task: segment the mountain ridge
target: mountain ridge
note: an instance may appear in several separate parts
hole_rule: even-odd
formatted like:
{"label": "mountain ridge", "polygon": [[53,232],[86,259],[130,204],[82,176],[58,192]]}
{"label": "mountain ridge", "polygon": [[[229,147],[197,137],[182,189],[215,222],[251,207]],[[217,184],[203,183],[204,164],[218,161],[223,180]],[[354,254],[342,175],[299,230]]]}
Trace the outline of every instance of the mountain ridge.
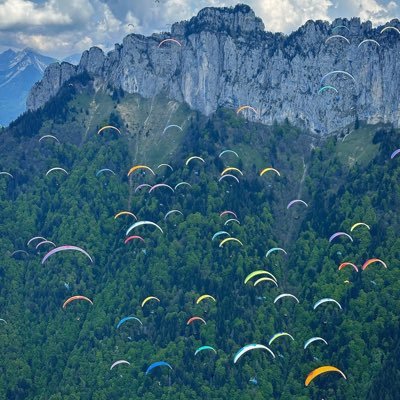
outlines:
{"label": "mountain ridge", "polygon": [[[172,24],[171,33],[164,32],[147,37],[135,34],[128,35],[107,54],[95,46],[84,52],[77,67],[67,63],[54,64],[47,68],[41,81],[35,84],[26,100],[29,111],[40,108],[72,77],[87,71],[96,78],[99,86],[106,85],[148,98],[163,92],[172,100],[188,104],[190,108],[206,115],[213,113],[221,106],[235,108],[245,104],[253,105],[257,113],[245,115],[248,119],[270,125],[287,120],[294,125],[322,135],[337,133],[348,133],[359,120],[370,124],[391,123],[396,127],[400,126],[400,109],[397,93],[400,86],[400,79],[396,73],[400,63],[394,55],[400,50],[400,35],[393,31],[380,34],[378,28],[373,28],[371,21],[361,22],[359,18],[337,19],[331,24],[323,21],[308,21],[289,35],[265,32],[263,22],[248,5],[238,5],[233,8],[205,8],[189,20]],[[326,84],[334,85],[338,93],[320,92],[322,75],[334,70],[344,70],[354,75],[354,83],[340,76],[334,75],[325,80]],[[335,32],[349,37],[350,45],[337,38],[324,43],[338,25],[345,25],[344,32]],[[365,38],[383,42],[379,47],[370,43],[358,47]],[[180,42],[167,42],[159,47],[162,40],[173,38]],[[399,20],[392,20],[391,24],[400,27]]]}

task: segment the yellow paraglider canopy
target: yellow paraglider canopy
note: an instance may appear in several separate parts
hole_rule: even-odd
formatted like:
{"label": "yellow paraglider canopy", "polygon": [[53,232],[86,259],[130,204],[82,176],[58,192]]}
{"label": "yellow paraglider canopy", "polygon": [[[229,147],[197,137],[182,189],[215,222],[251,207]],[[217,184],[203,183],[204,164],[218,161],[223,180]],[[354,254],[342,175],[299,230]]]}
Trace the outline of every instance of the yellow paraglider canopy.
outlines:
{"label": "yellow paraglider canopy", "polygon": [[305,381],[305,386],[308,386],[314,378],[324,373],[329,372],[336,372],[340,373],[343,377],[345,379],[347,379],[345,375],[342,371],[335,367],[331,366],[323,366],[316,369],[309,373]]}
{"label": "yellow paraglider canopy", "polygon": [[272,171],[278,174],[278,176],[281,176],[279,171],[277,169],[270,167],[268,167],[264,169],[260,172],[260,176],[263,176],[263,174],[269,171]]}
{"label": "yellow paraglider canopy", "polygon": [[196,301],[196,304],[198,304],[202,301],[208,298],[212,299],[215,303],[216,301],[216,299],[212,296],[208,294],[203,294],[205,295],[201,295]]}

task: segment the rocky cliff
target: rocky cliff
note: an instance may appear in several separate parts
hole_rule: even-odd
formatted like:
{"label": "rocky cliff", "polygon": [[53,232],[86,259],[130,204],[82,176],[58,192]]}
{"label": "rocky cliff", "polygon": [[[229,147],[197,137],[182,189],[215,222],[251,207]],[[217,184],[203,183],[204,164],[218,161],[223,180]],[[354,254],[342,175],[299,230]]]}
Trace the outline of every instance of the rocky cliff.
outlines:
{"label": "rocky cliff", "polygon": [[[370,22],[361,23],[358,18],[335,20],[332,24],[321,21],[310,21],[288,36],[266,32],[263,23],[247,5],[239,5],[234,8],[205,8],[189,21],[172,24],[171,33],[154,34],[150,37],[132,34],[125,37],[122,44],[106,55],[97,47],[84,52],[78,67],[65,63],[51,65],[46,70],[43,79],[32,88],[26,105],[32,110],[39,108],[55,94],[63,83],[76,74],[87,71],[95,76],[98,83],[111,86],[149,98],[156,94],[165,93],[169,98],[186,103],[192,108],[208,115],[221,106],[236,108],[242,105],[251,105],[256,111],[244,110],[246,118],[266,124],[288,120],[297,126],[302,126],[321,135],[342,131],[353,126],[357,120],[372,123],[382,122],[400,126],[400,33],[394,29],[388,29],[381,33],[382,27],[374,29]],[[347,71],[352,77],[339,72],[320,80],[329,71]],[[385,25],[400,28],[400,22],[394,19]],[[172,38],[179,42],[169,41],[160,44],[162,40]],[[320,91],[323,86],[331,87]]]}

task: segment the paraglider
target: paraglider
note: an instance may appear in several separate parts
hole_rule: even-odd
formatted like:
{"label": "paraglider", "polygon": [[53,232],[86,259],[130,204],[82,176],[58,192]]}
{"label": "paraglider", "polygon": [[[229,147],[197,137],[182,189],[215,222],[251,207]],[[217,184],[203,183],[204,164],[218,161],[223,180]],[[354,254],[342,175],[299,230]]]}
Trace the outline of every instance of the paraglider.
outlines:
{"label": "paraglider", "polygon": [[259,278],[259,279],[255,281],[254,286],[256,286],[260,283],[266,281],[268,281],[274,283],[278,288],[278,283],[273,279],[269,277],[263,277]]}
{"label": "paraglider", "polygon": [[205,163],[205,161],[202,157],[196,156],[192,156],[190,157],[186,160],[185,164],[187,167],[189,163],[193,160],[198,160],[204,163]]}
{"label": "paraglider", "polygon": [[67,176],[68,174],[68,172],[63,168],[59,167],[55,167],[50,169],[46,172],[46,176],[48,176],[51,172],[56,171],[60,171],[64,172]]}
{"label": "paraglider", "polygon": [[173,167],[169,164],[163,163],[159,165],[158,165],[156,169],[158,169],[162,167],[166,167],[170,169],[172,171],[173,171]]}
{"label": "paraglider", "polygon": [[273,358],[275,358],[275,354],[272,351],[272,350],[265,346],[260,344],[250,344],[243,347],[235,354],[234,359],[234,364],[246,353],[249,351],[257,349],[261,349],[266,350],[271,354]]}
{"label": "paraglider", "polygon": [[263,275],[263,274],[271,276],[276,283],[277,281],[277,280],[275,276],[271,273],[267,271],[263,270],[257,270],[247,275],[247,276],[244,281],[244,285],[245,284],[254,277],[259,275]]}
{"label": "paraglider", "polygon": [[188,321],[187,320],[186,325],[190,325],[192,322],[196,321],[200,321],[204,324],[206,325],[206,321],[203,318],[196,316],[189,318]]}
{"label": "paraglider", "polygon": [[170,215],[174,213],[175,213],[179,214],[183,216],[183,214],[180,210],[174,209],[169,211],[165,214],[164,219],[165,221],[168,217]]}
{"label": "paraglider", "polygon": [[314,310],[319,306],[324,303],[328,302],[332,302],[335,303],[342,311],[342,305],[341,307],[340,303],[335,300],[331,298],[323,298],[315,303],[313,307]]}
{"label": "paraglider", "polygon": [[183,130],[182,127],[181,127],[177,125],[171,124],[173,125],[168,125],[168,126],[164,128],[163,133],[164,134],[168,129],[173,128],[174,128],[174,127],[179,129],[182,133]]}
{"label": "paraglider", "polygon": [[145,187],[151,188],[152,186],[149,184],[144,183],[139,185],[135,188],[134,192],[135,190],[135,193],[139,190]]}
{"label": "paraglider", "polygon": [[14,178],[14,176],[8,172],[4,171],[2,171],[1,170],[0,175],[6,175],[12,178]]}
{"label": "paraglider", "polygon": [[400,153],[400,149],[398,149],[394,151],[391,155],[391,159],[392,159],[397,155]]}
{"label": "paraglider", "polygon": [[260,176],[263,176],[266,172],[270,171],[274,172],[279,176],[281,176],[280,172],[276,169],[271,167],[268,167],[264,169],[260,172]]}
{"label": "paraglider", "polygon": [[41,262],[43,265],[48,258],[57,253],[61,251],[65,251],[69,250],[76,251],[80,252],[89,258],[89,259],[93,264],[93,260],[91,257],[86,251],[79,247],[75,246],[67,245],[63,245],[53,249],[45,255]]}
{"label": "paraglider", "polygon": [[336,38],[345,40],[349,45],[350,43],[349,39],[348,39],[345,37],[341,35],[335,34],[337,35],[333,35],[329,37],[325,40],[325,44],[332,39]]}
{"label": "paraglider", "polygon": [[243,176],[243,172],[239,169],[235,167],[229,167],[225,168],[221,173],[221,177],[222,176],[228,172],[233,171],[235,171],[239,173]]}
{"label": "paraglider", "polygon": [[45,240],[40,242],[36,245],[36,249],[37,249],[41,246],[45,244],[50,244],[54,246],[55,247],[56,247],[55,243],[52,243],[54,242],[47,240]]}
{"label": "paraglider", "polygon": [[269,341],[269,345],[271,345],[274,341],[280,337],[284,336],[288,336],[289,337],[294,341],[294,340],[293,336],[288,333],[284,332],[279,332],[281,333],[277,333],[274,335],[272,337]]}
{"label": "paraglider", "polygon": [[355,223],[354,226],[353,224],[350,230],[352,232],[356,227],[360,226],[364,226],[369,230],[370,230],[370,226],[365,223],[361,222],[357,222],[359,223]]}
{"label": "paraglider", "polygon": [[126,322],[132,320],[134,320],[140,323],[140,325],[144,325],[143,324],[139,318],[133,316],[129,316],[121,319],[118,323],[116,329],[118,329]]}
{"label": "paraglider", "polygon": [[356,272],[358,272],[358,267],[354,264],[350,262],[345,262],[341,264],[340,264],[338,268],[338,270],[342,270],[344,267],[349,266],[353,267]]}
{"label": "paraglider", "polygon": [[300,199],[296,199],[291,201],[290,201],[287,206],[287,209],[289,209],[293,204],[300,203],[306,206],[307,208],[308,206],[308,204],[304,201]]}
{"label": "paraglider", "polygon": [[242,105],[244,106],[240,106],[237,110],[236,113],[238,114],[242,111],[246,110],[250,110],[252,111],[256,114],[257,114],[257,110],[253,107],[248,105]]}
{"label": "paraglider", "polygon": [[43,265],[48,258],[57,253],[61,251],[71,250],[74,251],[78,251],[80,252],[89,258],[92,263],[93,263],[93,259],[91,257],[86,251],[79,247],[75,246],[67,245],[63,245],[53,249],[45,255],[41,262]]}
{"label": "paraglider", "polygon": [[330,244],[334,239],[340,236],[344,236],[348,237],[351,241],[352,243],[353,241],[352,237],[348,234],[344,232],[338,232],[334,233],[329,239]]}
{"label": "paraglider", "polygon": [[219,158],[221,158],[221,156],[225,154],[230,153],[234,154],[237,158],[240,158],[238,154],[235,151],[231,150],[227,149],[229,150],[225,150],[223,151],[219,154]]}
{"label": "paraglider", "polygon": [[230,236],[230,234],[228,232],[224,231],[219,231],[215,233],[212,238],[212,241],[216,238],[221,235],[226,235]]}
{"label": "paraglider", "polygon": [[114,219],[116,219],[123,215],[128,215],[133,217],[133,218],[137,220],[136,214],[135,216],[132,212],[126,211],[121,211],[117,213],[114,217]]}
{"label": "paraglider", "polygon": [[322,84],[325,79],[330,76],[334,74],[341,74],[349,77],[354,81],[352,82],[356,83],[354,76],[347,72],[342,70],[334,70],[336,71],[332,71],[326,74],[321,78],[320,83]]}
{"label": "paraglider", "polygon": [[181,48],[182,46],[182,44],[177,40],[172,38],[168,38],[163,40],[159,43],[158,47],[160,48],[164,43],[168,43],[169,42],[174,43],[180,46]]}
{"label": "paraglider", "polygon": [[309,339],[305,342],[304,346],[304,350],[305,349],[312,343],[316,341],[321,341],[325,343],[327,345],[328,345],[327,341],[321,337],[313,337]]}
{"label": "paraglider", "polygon": [[116,175],[114,171],[110,169],[106,168],[102,169],[100,169],[100,170],[96,172],[96,176],[98,176],[102,173],[107,172],[113,173],[111,174]]}
{"label": "paraglider", "polygon": [[143,238],[143,237],[136,235],[132,235],[125,239],[124,244],[126,244],[132,240],[136,239],[140,240],[144,243],[145,242]]}
{"label": "paraglider", "polygon": [[154,176],[156,175],[153,170],[149,167],[145,165],[135,165],[137,166],[133,166],[129,171],[127,175],[128,177],[134,172],[140,169],[144,169],[150,171]]}
{"label": "paraglider", "polygon": [[227,221],[225,221],[224,225],[225,227],[228,223],[232,222],[235,222],[240,225],[240,221],[238,219],[234,218],[232,218],[228,219]]}
{"label": "paraglider", "polygon": [[332,29],[332,34],[335,30],[342,29],[347,29],[350,33],[350,29],[347,27],[343,25],[339,25],[337,26]]}
{"label": "paraglider", "polygon": [[93,304],[93,302],[88,297],[80,295],[76,295],[69,298],[64,302],[62,308],[65,309],[68,304],[74,301],[79,300],[83,300],[89,302],[92,306]]}
{"label": "paraglider", "polygon": [[396,32],[400,35],[400,30],[397,28],[392,26],[388,26],[384,28],[383,28],[380,33],[381,34],[386,31],[390,30],[394,30]]}
{"label": "paraglider", "polygon": [[230,177],[228,178],[232,178],[238,182],[236,183],[240,183],[239,179],[235,176],[231,174],[226,174],[222,176],[218,179],[218,182],[220,182],[224,179]]}
{"label": "paraglider", "polygon": [[182,181],[183,182],[180,182],[176,185],[175,185],[174,189],[176,190],[179,186],[183,186],[185,185],[191,187],[193,186],[190,184],[190,183]]}
{"label": "paraglider", "polygon": [[43,135],[45,136],[41,136],[39,139],[39,141],[40,143],[43,139],[48,138],[56,140],[59,144],[60,142],[57,137],[56,137],[52,135]]}
{"label": "paraglider", "polygon": [[337,93],[338,93],[338,91],[335,87],[330,85],[327,85],[322,87],[318,90],[318,94],[322,93],[327,90],[332,90]]}
{"label": "paraglider", "polygon": [[221,212],[219,216],[222,217],[225,215],[230,214],[234,216],[234,218],[238,219],[237,215],[236,213],[232,211],[227,210],[222,212]]}
{"label": "paraglider", "polygon": [[206,350],[214,351],[215,354],[217,354],[216,350],[213,347],[209,346],[202,346],[198,348],[195,352],[195,356],[200,352]]}
{"label": "paraglider", "polygon": [[37,237],[33,237],[27,242],[27,246],[31,245],[29,244],[36,240],[46,240],[46,238],[39,236],[35,236]]}
{"label": "paraglider", "polygon": [[370,265],[377,262],[381,264],[387,269],[387,267],[386,263],[381,260],[377,258],[373,258],[368,260],[362,265],[361,269],[364,270]]}
{"label": "paraglider", "polygon": [[110,370],[111,370],[116,366],[122,364],[130,365],[130,363],[128,361],[124,360],[119,360],[115,362],[111,365]]}
{"label": "paraglider", "polygon": [[323,366],[318,368],[317,368],[308,374],[305,381],[305,386],[308,386],[314,378],[324,373],[331,372],[337,372],[341,374],[344,379],[347,379],[345,375],[342,371],[335,367],[331,366]]}
{"label": "paraglider", "polygon": [[274,303],[274,304],[279,300],[285,297],[289,297],[294,298],[297,302],[298,304],[299,302],[299,301],[297,297],[292,294],[288,293],[284,293],[279,295],[275,298]]}
{"label": "paraglider", "polygon": [[141,305],[142,309],[146,303],[151,300],[155,300],[159,302],[160,302],[160,299],[154,296],[150,296],[146,297],[142,302]]}
{"label": "paraglider", "polygon": [[12,251],[11,257],[12,257],[17,254],[21,253],[27,255],[25,256],[29,256],[29,254],[24,250],[17,250],[13,252]]}
{"label": "paraglider", "polygon": [[223,239],[219,245],[220,248],[222,248],[225,243],[232,241],[234,241],[238,243],[242,246],[243,246],[243,243],[238,239],[233,237],[230,237]]}
{"label": "paraglider", "polygon": [[169,185],[164,183],[160,183],[155,185],[150,188],[149,193],[151,193],[154,189],[163,187],[164,189],[164,187],[170,190],[174,193],[175,192],[173,188]]}
{"label": "paraglider", "polygon": [[361,41],[358,46],[358,49],[362,44],[367,43],[372,43],[378,45],[380,48],[380,44],[375,40],[371,39],[366,39],[362,41]]}
{"label": "paraglider", "polygon": [[206,299],[210,299],[214,301],[215,303],[216,301],[216,299],[212,296],[208,294],[203,294],[205,295],[201,295],[196,301],[196,304],[198,304],[202,301]]}
{"label": "paraglider", "polygon": [[269,255],[274,252],[279,251],[283,252],[286,256],[287,254],[287,252],[282,248],[276,247],[272,247],[274,248],[269,249],[266,254],[266,257],[267,259]]}
{"label": "paraglider", "polygon": [[135,223],[130,227],[128,229],[126,232],[126,236],[128,236],[131,231],[136,228],[143,225],[150,225],[154,226],[163,233],[164,233],[161,227],[157,224],[153,222],[149,221],[139,221]]}
{"label": "paraglider", "polygon": [[172,369],[171,365],[166,362],[162,361],[158,361],[150,365],[147,369],[145,374],[148,375],[153,369],[157,367],[166,366],[170,368],[172,371]]}
{"label": "paraglider", "polygon": [[98,130],[97,134],[99,134],[105,130],[108,129],[114,130],[120,134],[121,134],[121,131],[117,128],[114,126],[108,125],[103,127]]}

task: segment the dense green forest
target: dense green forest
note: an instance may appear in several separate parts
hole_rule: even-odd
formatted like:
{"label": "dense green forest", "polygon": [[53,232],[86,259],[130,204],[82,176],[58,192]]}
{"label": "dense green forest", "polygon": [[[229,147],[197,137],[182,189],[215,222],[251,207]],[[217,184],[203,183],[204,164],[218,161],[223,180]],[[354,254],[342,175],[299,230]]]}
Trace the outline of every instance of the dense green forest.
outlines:
{"label": "dense green forest", "polygon": [[[25,114],[2,133],[0,169],[14,176],[0,175],[0,250],[0,319],[1,374],[0,399],[243,399],[398,399],[399,381],[400,242],[397,236],[400,226],[400,160],[389,156],[398,146],[398,132],[388,127],[359,126],[347,138],[316,138],[287,124],[268,127],[248,122],[234,111],[221,109],[209,119],[162,98],[148,100],[108,89],[94,93],[88,76],[80,76],[39,112]],[[42,264],[41,260],[53,246],[27,241],[39,235],[57,244],[81,246],[93,259],[93,263],[80,252],[59,252]],[[127,229],[136,221],[129,215],[113,216],[124,210],[134,213],[140,221],[148,220],[159,224],[164,233],[151,226],[140,226],[132,233],[144,237],[124,244]],[[279,288],[270,281],[244,285],[245,277],[254,270],[267,270],[276,277]],[[333,372],[319,376],[305,388],[305,378],[313,369],[330,364],[342,370],[348,380]],[[276,357],[263,350],[249,351],[234,364],[233,357],[240,348],[253,342],[269,346]],[[166,183],[173,188],[181,181],[189,182],[172,191],[166,188],[134,190],[140,184]],[[228,242],[220,247],[223,236],[212,240],[214,233],[224,229],[243,243]],[[225,167],[237,167],[244,173],[231,172],[240,180],[218,178]],[[85,295],[94,302],[74,301],[63,310],[63,302],[73,295]],[[382,258],[388,268],[376,263],[361,271],[362,263],[371,258]],[[147,367],[157,361],[167,361],[173,368],[159,367],[146,374]],[[240,223],[219,216],[224,209],[236,212]],[[141,169],[127,176],[131,166],[147,164],[157,175]],[[341,236],[329,243],[330,236],[339,230],[351,234],[353,241]],[[314,310],[313,305],[321,298],[334,298],[341,306],[326,302]],[[97,135],[97,130],[108,123],[120,128],[121,134],[109,129]],[[317,335],[329,343],[315,342],[303,350],[305,341]],[[276,332],[290,332],[294,341],[286,335],[267,345]],[[143,324],[131,319],[117,329],[118,321],[127,316],[136,316]],[[214,296],[217,302],[207,299],[196,305],[196,299],[204,293]],[[354,262],[360,272],[351,268],[337,269],[342,262]],[[206,350],[195,355],[196,349],[204,345],[215,347],[216,353]],[[280,293],[290,293],[300,299],[284,298],[273,304]],[[296,198],[304,200],[309,206],[298,203],[287,209],[288,202]],[[274,166],[281,176],[271,171],[259,177],[261,169]],[[202,317],[207,323],[186,323],[193,316]],[[351,226],[359,221],[370,225],[370,230],[363,225],[350,232]],[[41,135],[55,134],[61,143],[48,138],[39,141]],[[265,257],[271,247],[283,247],[288,255],[279,250]],[[174,128],[163,131],[167,124],[182,125],[183,132]],[[147,296],[156,296],[159,300],[140,305]],[[129,361],[110,370],[111,364],[120,359]],[[45,172],[54,167],[63,167],[69,175],[59,171]],[[239,159],[232,153],[218,154],[226,148],[236,151]],[[205,162],[195,159],[185,164],[190,155],[202,157]],[[106,167],[116,173],[98,173]],[[182,212],[167,215],[173,208]]]}

